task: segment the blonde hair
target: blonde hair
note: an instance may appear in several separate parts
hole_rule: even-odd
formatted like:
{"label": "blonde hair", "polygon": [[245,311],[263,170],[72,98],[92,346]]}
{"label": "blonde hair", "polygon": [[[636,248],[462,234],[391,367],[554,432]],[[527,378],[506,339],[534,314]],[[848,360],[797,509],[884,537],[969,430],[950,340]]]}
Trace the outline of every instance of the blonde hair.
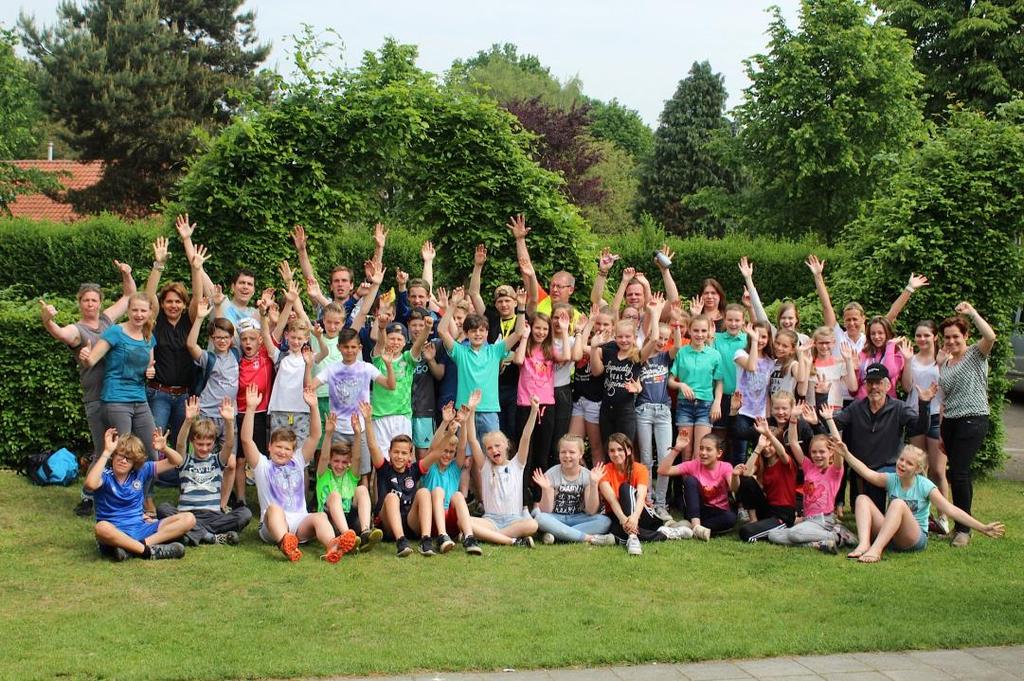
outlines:
{"label": "blonde hair", "polygon": [[583,438],[575,434],[568,433],[568,434],[562,436],[558,441],[558,449],[560,450],[563,445],[572,444],[577,448],[581,456],[584,454],[585,446]]}
{"label": "blonde hair", "polygon": [[504,445],[506,453],[510,450],[511,444],[505,433],[499,430],[495,430],[484,434],[481,439],[484,445],[486,445],[489,438],[499,438]]}
{"label": "blonde hair", "polygon": [[155,312],[157,306],[155,297],[149,295],[144,292],[136,292],[129,297],[128,302],[129,311],[133,302],[138,300],[146,302],[149,307],[149,314],[146,320],[143,324],[142,329],[143,336],[147,341],[151,338],[156,317]]}
{"label": "blonde hair", "polygon": [[216,438],[218,434],[218,428],[212,420],[207,418],[202,418],[196,420],[193,424],[189,437],[193,441],[200,438]]}
{"label": "blonde hair", "polygon": [[928,461],[926,452],[917,446],[906,444],[900,454],[915,454],[918,460],[918,470],[921,475],[927,475],[928,471]]}
{"label": "blonde hair", "polygon": [[827,338],[835,342],[835,334],[832,328],[827,326],[819,326],[813,333],[811,337],[812,341],[815,343],[811,349],[813,359],[821,359],[818,355],[818,350],[816,344],[817,341]]}
{"label": "blonde hair", "polygon": [[286,333],[290,333],[294,332],[305,333],[308,337],[310,330],[310,326],[305,320],[296,318],[287,323],[286,329]]}

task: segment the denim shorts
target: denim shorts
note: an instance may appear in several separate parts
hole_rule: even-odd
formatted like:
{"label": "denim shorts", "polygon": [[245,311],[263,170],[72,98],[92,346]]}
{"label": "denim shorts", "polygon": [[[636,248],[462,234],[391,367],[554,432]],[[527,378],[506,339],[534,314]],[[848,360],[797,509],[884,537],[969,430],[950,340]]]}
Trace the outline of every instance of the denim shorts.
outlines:
{"label": "denim shorts", "polygon": [[689,400],[681,398],[677,400],[676,417],[676,427],[686,427],[699,425],[706,426],[711,426],[710,413],[712,402],[705,400]]}
{"label": "denim shorts", "polygon": [[928,541],[928,535],[927,531],[921,531],[917,542],[912,546],[904,548],[900,548],[891,542],[887,548],[895,552],[906,553],[911,553],[921,551],[927,547]]}
{"label": "denim shorts", "polygon": [[531,518],[530,514],[521,513],[517,514],[484,513],[483,518],[492,521],[498,530],[501,530],[517,521]]}

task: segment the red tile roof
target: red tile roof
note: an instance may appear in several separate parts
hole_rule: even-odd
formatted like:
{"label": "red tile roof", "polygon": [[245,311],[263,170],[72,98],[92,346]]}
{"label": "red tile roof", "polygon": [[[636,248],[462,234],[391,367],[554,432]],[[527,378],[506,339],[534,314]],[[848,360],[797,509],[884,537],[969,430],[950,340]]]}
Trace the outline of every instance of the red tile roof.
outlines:
{"label": "red tile roof", "polygon": [[[81,162],[64,160],[49,161],[45,160],[16,160],[10,162],[20,168],[31,168],[49,172],[62,171],[68,173],[58,179],[67,189],[83,189],[94,185],[101,179],[103,165],[102,161]],[[12,216],[17,217],[62,222],[70,222],[82,218],[72,208],[70,204],[54,200],[42,194],[21,194],[9,206]]]}

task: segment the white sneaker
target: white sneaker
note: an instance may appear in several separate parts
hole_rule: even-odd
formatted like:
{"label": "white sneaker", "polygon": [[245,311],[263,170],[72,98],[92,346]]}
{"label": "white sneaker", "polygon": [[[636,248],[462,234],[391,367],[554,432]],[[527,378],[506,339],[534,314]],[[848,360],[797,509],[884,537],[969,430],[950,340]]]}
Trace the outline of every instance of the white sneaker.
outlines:
{"label": "white sneaker", "polygon": [[670,522],[675,520],[666,506],[655,506],[652,513],[656,517],[664,522]]}
{"label": "white sneaker", "polygon": [[737,513],[737,519],[738,523],[743,524],[750,522],[750,517],[748,511],[744,508],[740,508]]}
{"label": "white sneaker", "polygon": [[547,545],[552,545],[556,542],[554,535],[548,532],[542,534],[541,540],[542,544]]}
{"label": "white sneaker", "polygon": [[629,535],[626,542],[626,546],[627,554],[637,556],[643,554],[641,543],[636,535]]}
{"label": "white sneaker", "polygon": [[941,528],[943,535],[948,535],[950,531],[948,518],[944,515],[939,515],[936,521],[939,527]]}
{"label": "white sneaker", "polygon": [[710,540],[711,535],[711,531],[707,527],[703,526],[699,526],[691,530],[693,538],[706,542]]}
{"label": "white sneaker", "polygon": [[666,524],[668,527],[677,528],[683,527],[687,528],[691,528],[691,524],[689,520],[684,519],[675,520],[667,521]]}
{"label": "white sneaker", "polygon": [[668,527],[667,525],[663,525],[656,530],[664,535],[669,540],[689,539],[693,537],[694,533],[692,529],[688,527],[676,526],[678,527]]}
{"label": "white sneaker", "polygon": [[612,534],[604,534],[592,535],[590,544],[594,546],[610,546],[616,544],[616,537]]}

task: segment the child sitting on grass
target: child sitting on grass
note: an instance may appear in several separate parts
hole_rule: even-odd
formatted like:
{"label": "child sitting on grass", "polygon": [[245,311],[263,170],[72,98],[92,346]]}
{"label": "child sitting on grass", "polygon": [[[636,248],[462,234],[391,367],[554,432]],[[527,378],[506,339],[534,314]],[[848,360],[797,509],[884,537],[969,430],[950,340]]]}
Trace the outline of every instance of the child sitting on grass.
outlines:
{"label": "child sitting on grass", "polygon": [[869,468],[852,454],[846,445],[840,441],[836,446],[849,466],[870,484],[885,488],[889,504],[883,514],[868,495],[857,495],[855,506],[859,544],[847,556],[863,563],[878,563],[885,548],[902,552],[916,552],[926,548],[928,541],[928,521],[932,503],[942,513],[959,523],[977,530],[992,538],[1002,537],[1005,530],[1002,522],[982,523],[947,500],[935,484],[927,478],[927,453],[913,445],[906,445],[896,461],[896,473],[875,471]]}
{"label": "child sitting on grass", "polygon": [[[157,507],[158,518],[171,517],[178,513],[189,511],[195,518],[195,525],[185,536],[185,545],[196,546],[203,544],[238,544],[239,533],[252,519],[252,512],[243,505],[226,513],[221,508],[222,486],[227,473],[235,468],[235,403],[233,397],[223,397],[219,411],[224,439],[221,450],[214,456],[219,433],[218,424],[207,418],[199,418],[201,410],[201,397],[193,396],[186,402],[185,419],[178,435],[177,448],[183,459],[178,468],[180,494],[177,508],[166,502]],[[187,451],[191,441],[192,451]]]}
{"label": "child sitting on grass", "polygon": [[737,502],[748,511],[750,522],[740,527],[740,537],[754,542],[769,530],[781,525],[790,526],[795,522],[796,502],[796,464],[764,417],[757,417],[754,422],[754,428],[760,437],[746,466],[745,474],[741,477],[736,495]]}
{"label": "child sitting on grass", "polygon": [[457,413],[452,402],[445,406],[442,412],[442,423],[438,428],[427,452],[420,462],[420,467],[427,470],[422,479],[422,485],[430,494],[434,523],[437,535],[436,550],[442,554],[450,551],[456,545],[450,536],[462,533],[464,550],[470,555],[481,555],[482,551],[473,533],[472,519],[465,497],[459,489],[462,470],[465,459],[467,432],[465,422],[471,412],[469,405],[476,406],[481,396],[481,391],[477,390],[470,394],[469,401]]}
{"label": "child sitting on grass", "polygon": [[362,435],[362,423],[358,413],[353,413],[350,418],[354,436],[353,444],[343,441],[334,442],[333,438],[336,428],[337,416],[328,410],[317,469],[316,490],[318,511],[326,512],[336,531],[343,536],[353,527],[359,528],[359,541],[357,545],[360,552],[370,551],[382,539],[383,533],[372,525],[372,506],[368,489],[361,485],[358,474]]}
{"label": "child sitting on grass", "polygon": [[[296,433],[289,428],[278,428],[271,433],[269,444],[269,458],[258,450],[253,440],[253,428],[255,408],[263,400],[255,385],[249,385],[246,395],[246,410],[241,429],[241,442],[248,464],[253,468],[261,510],[259,536],[264,542],[276,545],[291,562],[298,561],[303,555],[298,546],[315,536],[326,549],[325,560],[333,564],[356,545],[356,536],[352,530],[336,538],[329,519],[325,513],[309,513],[306,508],[303,472],[312,458],[322,431],[319,417],[311,420],[310,431],[301,448],[296,449]],[[303,397],[311,413],[316,413],[317,401],[315,390],[307,387],[303,392]]]}
{"label": "child sitting on grass", "polygon": [[[181,456],[172,450],[166,450],[167,458],[157,461],[148,461],[147,452],[139,438],[131,434],[118,437],[117,429],[111,427],[105,431],[103,452],[89,470],[83,487],[93,494],[96,517],[95,536],[100,553],[119,563],[132,555],[147,559],[167,559],[184,557],[185,545],[174,541],[187,533],[195,525],[195,517],[187,512],[157,521],[146,520],[143,515],[143,499],[146,486],[156,476],[182,463]],[[166,433],[154,431],[152,444],[155,451],[164,451],[166,447]],[[110,469],[106,468],[108,460],[112,463]]]}
{"label": "child sitting on grass", "polygon": [[582,463],[584,452],[584,441],[580,436],[568,434],[559,439],[558,446],[560,463],[544,471],[536,469],[532,477],[541,490],[541,497],[533,515],[543,533],[542,542],[550,545],[556,541],[573,542],[583,542],[594,545],[612,545],[616,543],[614,535],[610,534],[611,519],[605,514],[600,513],[601,502],[599,485],[604,476],[605,466],[599,462],[589,471]]}
{"label": "child sitting on grass", "polygon": [[683,476],[683,484],[685,513],[690,522],[694,538],[708,542],[711,536],[731,531],[736,523],[737,516],[730,506],[729,494],[738,491],[740,477],[745,471],[745,463],[735,466],[720,460],[723,455],[723,440],[716,435],[708,434],[699,441],[696,458],[673,465],[677,449],[671,449],[659,466],[658,475]]}

